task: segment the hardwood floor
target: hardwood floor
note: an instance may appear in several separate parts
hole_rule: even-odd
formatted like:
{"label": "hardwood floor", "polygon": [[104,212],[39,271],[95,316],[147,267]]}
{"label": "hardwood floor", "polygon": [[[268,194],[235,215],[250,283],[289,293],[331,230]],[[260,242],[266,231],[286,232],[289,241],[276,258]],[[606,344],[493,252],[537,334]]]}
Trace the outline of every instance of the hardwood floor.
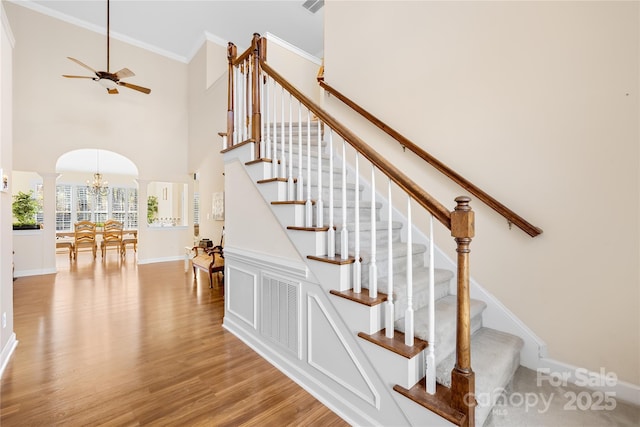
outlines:
{"label": "hardwood floor", "polygon": [[302,425],[343,426],[345,422],[222,327],[224,303],[221,285],[209,290],[206,274],[198,271],[198,281],[194,283],[192,270],[185,274],[182,261],[136,266],[133,252],[128,251],[126,261],[119,261],[117,253],[107,253],[104,263],[99,256],[95,262],[89,253],[80,252],[77,261],[70,262],[66,254],[57,255],[59,274],[19,278],[14,283],[14,327],[19,343],[2,377],[0,403],[0,423],[3,427],[46,425],[170,425],[225,426],[248,425]]}

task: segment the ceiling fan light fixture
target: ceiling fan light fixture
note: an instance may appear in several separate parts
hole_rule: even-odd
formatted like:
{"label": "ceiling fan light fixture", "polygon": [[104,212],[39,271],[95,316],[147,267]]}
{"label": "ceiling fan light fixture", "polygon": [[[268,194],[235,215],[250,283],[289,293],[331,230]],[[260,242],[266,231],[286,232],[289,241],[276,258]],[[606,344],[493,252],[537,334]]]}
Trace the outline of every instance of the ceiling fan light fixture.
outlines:
{"label": "ceiling fan light fixture", "polygon": [[98,83],[108,90],[109,91],[113,90],[117,88],[117,83],[109,79],[107,79],[103,78],[98,80]]}

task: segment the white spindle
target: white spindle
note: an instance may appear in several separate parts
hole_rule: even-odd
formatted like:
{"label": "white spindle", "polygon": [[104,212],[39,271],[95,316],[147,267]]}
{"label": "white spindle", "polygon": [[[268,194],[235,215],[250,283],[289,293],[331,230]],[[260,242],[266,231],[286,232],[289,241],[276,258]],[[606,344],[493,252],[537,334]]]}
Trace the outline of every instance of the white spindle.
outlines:
{"label": "white spindle", "polygon": [[241,138],[241,142],[247,140],[247,95],[247,86],[248,72],[247,65],[246,61],[242,64],[245,68],[243,75],[242,86],[242,107],[241,124],[242,134]]}
{"label": "white spindle", "polygon": [[245,106],[245,141],[253,137],[251,133],[252,111],[251,92],[251,81],[252,69],[251,64],[249,59],[246,62],[247,69],[246,76],[245,97],[246,95]]}
{"label": "white spindle", "polygon": [[375,167],[372,163],[371,168],[371,222],[370,226],[371,244],[371,257],[369,271],[369,295],[372,299],[377,297],[377,262],[376,258],[377,246],[376,230],[375,209],[376,190],[375,181]]}
{"label": "white spindle", "polygon": [[317,125],[317,140],[318,148],[317,153],[318,157],[317,162],[317,188],[318,193],[316,203],[316,227],[323,227],[324,225],[323,209],[324,209],[323,203],[323,199],[322,178],[322,144],[321,123],[318,118]]}
{"label": "white spindle", "polygon": [[413,346],[414,342],[414,327],[413,304],[413,285],[412,280],[413,276],[412,257],[412,231],[411,208],[411,199],[408,195],[407,200],[407,260],[406,264],[407,274],[407,308],[405,314],[405,345],[409,346]]}
{"label": "white spindle", "polygon": [[240,78],[241,78],[240,67],[236,66],[234,69],[234,73],[235,75],[233,88],[234,94],[234,115],[233,119],[234,125],[234,131],[232,137],[232,145],[238,144],[241,132],[241,128],[239,127],[240,119],[242,113],[240,108],[241,102],[240,90],[239,88],[241,83]]}
{"label": "white spindle", "polygon": [[296,200],[304,200],[304,185],[302,165],[303,160],[302,139],[302,104],[299,100],[298,105],[298,147],[299,151],[298,156],[298,174],[296,186],[297,192],[296,196]]}
{"label": "white spindle", "polygon": [[427,349],[426,362],[426,389],[428,394],[434,394],[436,390],[436,377],[435,354],[435,281],[434,252],[433,215],[430,214],[429,233],[429,300],[428,339],[429,345]]}
{"label": "white spindle", "polygon": [[281,163],[280,177],[286,177],[286,167],[285,144],[285,100],[284,87],[281,87],[281,131],[280,135],[281,149],[280,165]]}
{"label": "white spindle", "polygon": [[[388,294],[385,313],[385,336],[388,338],[393,338],[395,329],[394,325],[395,313],[393,295],[393,246],[392,239],[388,238],[388,249]],[[392,236],[392,199],[391,186],[392,182],[390,178],[388,181],[388,222],[387,227],[389,236]]]}
{"label": "white spindle", "polygon": [[355,259],[353,269],[354,274],[353,281],[353,289],[354,293],[361,293],[361,272],[360,249],[360,219],[359,196],[359,154],[356,150],[355,157],[355,187],[356,189],[354,199],[354,208],[355,212],[354,217],[354,257]]}
{"label": "white spindle", "polygon": [[311,185],[311,144],[311,114],[310,110],[307,110],[307,184],[307,194],[305,206],[305,227],[312,227],[312,207],[311,192],[312,188]]}
{"label": "white spindle", "polygon": [[341,241],[341,245],[340,249],[341,255],[341,259],[345,260],[348,259],[348,240],[347,217],[347,197],[346,193],[347,191],[346,168],[346,142],[343,138],[342,151],[342,186],[341,184],[342,192],[341,196],[342,210],[342,216]]}
{"label": "white spindle", "polygon": [[293,102],[293,98],[291,94],[289,94],[289,136],[288,140],[289,160],[288,158],[289,165],[289,169],[287,183],[287,190],[288,200],[295,200],[295,193],[293,173],[293,127],[292,129],[293,115],[292,108]]}
{"label": "white spindle", "polygon": [[267,158],[271,155],[270,126],[268,125],[269,121],[270,108],[269,95],[269,86],[268,81],[265,74],[264,76],[264,80],[262,80],[263,84],[260,85],[263,90],[263,96],[261,96],[262,111],[261,120],[261,127],[262,131],[261,134],[265,142],[264,146],[264,150],[260,153],[262,158]]}
{"label": "white spindle", "polygon": [[330,129],[328,130],[329,134],[328,142],[329,148],[329,172],[328,170],[329,178],[329,219],[328,242],[328,257],[335,257],[335,240],[334,217],[334,199],[333,176],[333,153],[332,130]]}
{"label": "white spindle", "polygon": [[272,159],[272,178],[278,178],[278,165],[277,146],[278,142],[277,129],[277,89],[276,82],[273,78],[272,82],[273,88],[273,130]]}

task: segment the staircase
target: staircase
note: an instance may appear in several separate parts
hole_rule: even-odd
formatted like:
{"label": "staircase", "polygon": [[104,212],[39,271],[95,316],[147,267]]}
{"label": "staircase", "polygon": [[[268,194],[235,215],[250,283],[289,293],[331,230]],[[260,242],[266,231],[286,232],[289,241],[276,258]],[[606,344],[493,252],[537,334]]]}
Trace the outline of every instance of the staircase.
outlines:
{"label": "staircase", "polygon": [[[455,363],[456,331],[456,296],[452,294],[453,271],[435,268],[435,359],[438,390],[435,395],[426,394],[424,361],[428,338],[429,260],[427,246],[415,242],[408,248],[402,237],[405,219],[387,222],[383,208],[389,201],[376,199],[373,222],[371,201],[366,199],[364,185],[357,185],[353,172],[346,174],[347,203],[344,207],[341,169],[342,159],[334,154],[334,169],[330,170],[330,156],[326,135],[319,139],[317,123],[308,126],[305,122],[284,125],[285,133],[277,124],[274,138],[286,141],[278,150],[276,160],[265,158],[252,161],[247,157],[243,159],[249,175],[308,265],[332,296],[335,305],[343,319],[349,319],[365,350],[381,376],[388,377],[396,392],[435,412],[450,422],[459,425],[465,425],[465,415],[437,402],[451,385],[451,373]],[[478,403],[475,412],[475,423],[482,426],[489,416],[495,401],[508,385],[520,362],[520,353],[523,343],[518,337],[482,326],[482,317],[486,304],[477,300],[470,301],[471,354],[475,376],[475,392]],[[327,242],[330,194],[333,195],[334,227],[338,236],[343,228],[343,209],[346,209],[349,257],[341,257],[338,242],[335,257],[328,256]],[[413,305],[415,316],[415,342],[412,349],[404,345],[405,320],[404,316],[409,300],[407,293],[407,265],[412,265]],[[355,195],[359,199],[361,276],[362,292],[354,294],[355,245]],[[392,260],[393,295],[396,336],[392,340],[385,337],[385,306],[389,293],[389,255]],[[312,227],[306,226],[305,199],[297,200],[297,196],[307,194],[307,176],[311,177],[311,200],[317,201],[321,193],[324,206],[322,210],[323,224],[319,227],[316,220],[320,212],[315,206],[312,210]],[[376,243],[378,296],[369,298],[371,250],[372,238]],[[309,176],[307,161],[297,162],[300,153],[305,160],[310,148],[312,159],[322,152],[322,190],[318,189],[318,162],[314,159]],[[289,159],[294,159],[290,175],[296,177],[293,189],[288,178],[274,177],[273,172],[289,174]],[[385,352],[403,354],[398,366],[389,366],[389,357]],[[393,243],[391,254],[388,249],[389,238]],[[332,174],[333,191],[328,186]],[[302,189],[297,188],[303,176]],[[300,137],[305,143],[299,148]],[[359,177],[359,182],[365,182],[365,177]],[[288,144],[289,137],[296,143]]]}
{"label": "staircase", "polygon": [[[229,237],[235,227],[241,245],[225,250],[226,284],[225,326],[354,425],[484,425],[519,365],[523,339],[482,325],[486,302],[470,299],[469,253],[475,227],[469,197],[458,197],[453,212],[289,82],[266,62],[266,40],[255,33],[250,48],[239,55],[233,43],[228,47],[229,75],[227,130],[223,140],[226,182],[238,183],[243,195],[252,193],[250,215],[239,197],[229,210]],[[456,263],[440,252],[436,263],[433,224],[438,221],[455,239]],[[260,212],[268,238],[290,240],[274,246],[273,258],[246,233]],[[441,170],[510,220],[518,217],[451,170]],[[420,217],[430,219],[428,236],[412,223],[412,205],[418,205]],[[407,200],[405,211],[394,206],[398,198]],[[442,269],[441,265],[454,265],[455,272]],[[238,187],[229,187],[226,194],[234,194]],[[444,166],[427,155],[428,162]],[[263,249],[252,253],[255,246]]]}

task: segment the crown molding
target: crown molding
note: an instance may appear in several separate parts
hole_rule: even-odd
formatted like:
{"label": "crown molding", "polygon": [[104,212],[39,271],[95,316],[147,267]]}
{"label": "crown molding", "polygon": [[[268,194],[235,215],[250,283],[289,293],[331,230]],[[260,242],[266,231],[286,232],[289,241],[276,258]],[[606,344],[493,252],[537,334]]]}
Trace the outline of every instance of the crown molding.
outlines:
{"label": "crown molding", "polygon": [[312,62],[318,65],[318,66],[322,65],[322,60],[316,56],[309,53],[286,41],[271,33],[267,32],[264,37],[271,42],[275,43],[284,48]]}
{"label": "crown molding", "polygon": [[[34,11],[76,26],[102,35],[106,35],[106,27],[104,27],[86,22],[65,14],[64,14],[28,0],[5,0],[7,1]],[[186,58],[182,56],[150,44],[142,42],[138,40],[110,30],[110,37],[125,43],[183,63],[188,63]]]}

